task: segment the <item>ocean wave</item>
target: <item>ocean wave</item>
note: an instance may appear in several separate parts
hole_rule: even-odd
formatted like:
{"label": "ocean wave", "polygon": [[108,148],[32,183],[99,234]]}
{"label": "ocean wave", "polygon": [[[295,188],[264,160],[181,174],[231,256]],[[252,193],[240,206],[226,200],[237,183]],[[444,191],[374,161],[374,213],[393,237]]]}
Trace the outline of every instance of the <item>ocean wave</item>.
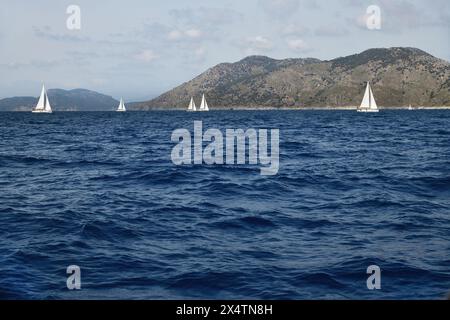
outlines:
{"label": "ocean wave", "polygon": [[255,216],[245,216],[245,217],[233,219],[229,219],[222,221],[211,223],[212,227],[223,230],[232,229],[250,229],[253,231],[260,230],[276,228],[276,224],[269,220],[261,217]]}
{"label": "ocean wave", "polygon": [[[168,299],[440,299],[450,290],[449,260],[447,256],[450,219],[448,215],[450,178],[449,173],[448,113],[441,111],[414,112],[414,117],[395,111],[380,113],[380,117],[368,117],[350,112],[210,112],[204,119],[204,128],[214,125],[220,128],[281,128],[280,170],[277,176],[261,176],[260,165],[229,165],[215,166],[197,165],[175,166],[170,159],[172,129],[191,128],[195,116],[181,112],[131,113],[124,116],[108,113],[55,114],[39,120],[33,115],[8,113],[0,119],[0,187],[0,299]],[[66,288],[66,267],[73,263],[82,268],[82,291],[69,293]],[[367,291],[367,268],[376,264],[382,269],[382,291]]]}

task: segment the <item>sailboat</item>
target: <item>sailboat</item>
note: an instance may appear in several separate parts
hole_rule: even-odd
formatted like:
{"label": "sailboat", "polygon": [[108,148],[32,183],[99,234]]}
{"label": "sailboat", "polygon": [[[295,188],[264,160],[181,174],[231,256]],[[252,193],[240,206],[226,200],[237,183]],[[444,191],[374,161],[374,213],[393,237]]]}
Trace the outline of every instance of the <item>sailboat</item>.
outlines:
{"label": "sailboat", "polygon": [[357,110],[359,112],[379,112],[371,87],[369,82],[368,82],[363,100],[360,106]]}
{"label": "sailboat", "polygon": [[126,112],[126,108],[124,103],[123,98],[121,98],[119,106],[117,110],[117,112]]}
{"label": "sailboat", "polygon": [[208,103],[207,102],[204,94],[203,93],[202,100],[199,111],[209,111]]}
{"label": "sailboat", "polygon": [[48,98],[47,93],[45,89],[45,85],[43,85],[40,97],[38,102],[36,106],[32,111],[34,113],[52,113],[52,109]]}
{"label": "sailboat", "polygon": [[410,103],[408,110],[412,111],[413,109],[412,105]]}
{"label": "sailboat", "polygon": [[189,104],[188,109],[187,111],[192,112],[198,111],[197,110],[197,108],[194,100],[192,96]]}

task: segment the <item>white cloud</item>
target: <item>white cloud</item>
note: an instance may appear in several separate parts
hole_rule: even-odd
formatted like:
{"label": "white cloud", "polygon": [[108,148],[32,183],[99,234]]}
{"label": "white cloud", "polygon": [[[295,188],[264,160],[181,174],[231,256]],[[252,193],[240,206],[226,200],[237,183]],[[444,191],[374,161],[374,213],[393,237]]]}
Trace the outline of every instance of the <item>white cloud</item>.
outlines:
{"label": "white cloud", "polygon": [[[447,0],[435,0],[427,2],[423,1],[414,1],[404,0],[400,1],[384,0],[375,1],[381,10],[381,20],[382,22],[381,29],[393,33],[400,33],[406,30],[428,27],[450,27],[450,2]],[[360,14],[353,19],[352,23],[360,28],[367,29],[366,21],[369,16],[366,12],[368,4],[363,1],[355,0],[347,0],[347,5],[355,7],[359,7]]]}
{"label": "white cloud", "polygon": [[[52,69],[71,64],[73,65],[73,61],[69,60],[62,59],[46,60],[36,60],[35,59],[26,62],[22,61],[13,61],[7,62],[0,64],[0,67],[10,69],[16,70],[24,68],[25,69],[41,69],[43,70]],[[77,66],[81,66],[77,60]]]}
{"label": "white cloud", "polygon": [[198,57],[204,57],[206,53],[206,49],[204,47],[200,47],[195,50],[195,55]]}
{"label": "white cloud", "polygon": [[[304,7],[313,10],[318,10],[322,9],[322,7],[318,0],[303,0],[302,3],[302,7]],[[322,2],[323,4],[323,1]]]}
{"label": "white cloud", "polygon": [[207,57],[207,51],[205,47],[201,46],[196,48],[192,48],[192,50],[188,50],[184,52],[184,59],[185,57],[187,63],[191,63],[198,64],[204,63]]}
{"label": "white cloud", "polygon": [[73,33],[57,33],[53,32],[52,28],[48,26],[41,27],[35,26],[33,26],[33,30],[35,37],[56,41],[79,42],[87,42],[92,40],[88,37],[79,36]]}
{"label": "white cloud", "polygon": [[316,36],[329,37],[336,37],[345,36],[349,33],[347,29],[338,25],[333,24],[331,25],[324,25],[319,27],[315,30],[315,34]]}
{"label": "white cloud", "polygon": [[183,37],[183,33],[181,31],[177,30],[174,30],[170,31],[167,37],[170,40],[174,41],[179,40]]}
{"label": "white cloud", "polygon": [[200,26],[200,25],[209,30],[213,30],[225,25],[229,25],[236,21],[241,19],[243,15],[235,10],[228,8],[199,7],[194,9],[192,8],[176,9],[170,10],[170,15],[174,17],[175,21],[180,25],[187,26]]}
{"label": "white cloud", "polygon": [[190,28],[192,29],[182,30],[173,30],[168,33],[167,38],[172,41],[178,41],[190,39],[192,40],[197,39],[199,39],[203,37],[203,33],[201,30],[194,28]]}
{"label": "white cloud", "polygon": [[285,26],[284,26],[282,30],[282,34],[288,36],[304,36],[309,34],[310,33],[310,29],[309,28],[302,25],[296,24],[289,24]]}
{"label": "white cloud", "polygon": [[268,50],[272,49],[273,47],[273,43],[268,39],[262,36],[256,36],[254,37],[248,37],[246,41],[249,46],[255,49]]}
{"label": "white cloud", "polygon": [[153,52],[154,51],[150,49],[146,49],[138,53],[134,56],[134,58],[140,61],[148,63],[149,62],[151,62],[158,58],[159,56]]}
{"label": "white cloud", "polygon": [[193,38],[200,38],[202,36],[202,32],[198,29],[189,29],[187,30],[186,30],[184,34],[188,37]]}
{"label": "white cloud", "polygon": [[245,55],[256,55],[265,54],[270,51],[274,48],[274,45],[272,41],[264,36],[258,35],[259,36],[249,37],[244,39],[237,43],[237,46],[243,51]]}
{"label": "white cloud", "polygon": [[290,49],[297,52],[306,52],[311,50],[310,46],[303,40],[301,39],[289,39],[291,40],[287,40],[287,44]]}
{"label": "white cloud", "polygon": [[290,16],[296,13],[300,6],[300,0],[259,0],[259,4],[268,15],[275,18],[280,19],[285,19]]}

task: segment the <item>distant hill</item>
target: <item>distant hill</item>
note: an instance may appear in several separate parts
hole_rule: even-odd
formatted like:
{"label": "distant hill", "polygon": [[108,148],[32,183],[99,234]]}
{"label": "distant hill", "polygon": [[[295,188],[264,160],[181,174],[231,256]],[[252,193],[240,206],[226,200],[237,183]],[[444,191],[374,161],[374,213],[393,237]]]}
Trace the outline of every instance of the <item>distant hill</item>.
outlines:
{"label": "distant hill", "polygon": [[[119,103],[119,102],[111,97],[96,92],[83,89],[66,90],[58,89],[51,89],[47,92],[51,104],[54,111],[112,111],[116,109]],[[37,103],[39,97],[14,97],[0,100],[0,111],[31,111]]]}
{"label": "distant hill", "polygon": [[199,104],[202,93],[206,93],[211,108],[280,108],[285,107],[296,108],[357,106],[362,101],[366,82],[370,79],[378,104],[385,107],[416,106],[450,106],[450,63],[436,58],[421,50],[413,48],[383,48],[368,50],[361,53],[328,61],[323,61],[316,59],[295,59],[277,60],[262,56],[252,56],[235,63],[225,63],[217,65],[190,81],[152,100],[133,105],[133,109],[143,110],[160,109],[185,109],[192,95]]}

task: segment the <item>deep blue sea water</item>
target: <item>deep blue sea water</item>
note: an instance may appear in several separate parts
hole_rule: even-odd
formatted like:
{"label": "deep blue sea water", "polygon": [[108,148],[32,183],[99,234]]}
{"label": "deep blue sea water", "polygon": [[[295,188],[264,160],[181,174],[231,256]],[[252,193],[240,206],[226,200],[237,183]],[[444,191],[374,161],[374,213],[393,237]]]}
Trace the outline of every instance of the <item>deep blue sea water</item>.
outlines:
{"label": "deep blue sea water", "polygon": [[[230,111],[203,113],[167,112],[132,113],[57,113],[50,115],[19,113],[0,113],[0,299],[368,299],[442,299],[450,289],[450,111],[387,111],[376,114],[363,114],[347,111]],[[173,147],[170,137],[173,130],[179,128],[193,129],[193,120],[203,120],[203,128],[280,128],[280,170],[277,176],[260,176],[259,166],[174,166],[169,158]],[[382,290],[369,291],[366,286],[366,267],[375,264],[382,268]],[[82,291],[69,291],[66,287],[66,267],[74,264],[81,267]]]}

